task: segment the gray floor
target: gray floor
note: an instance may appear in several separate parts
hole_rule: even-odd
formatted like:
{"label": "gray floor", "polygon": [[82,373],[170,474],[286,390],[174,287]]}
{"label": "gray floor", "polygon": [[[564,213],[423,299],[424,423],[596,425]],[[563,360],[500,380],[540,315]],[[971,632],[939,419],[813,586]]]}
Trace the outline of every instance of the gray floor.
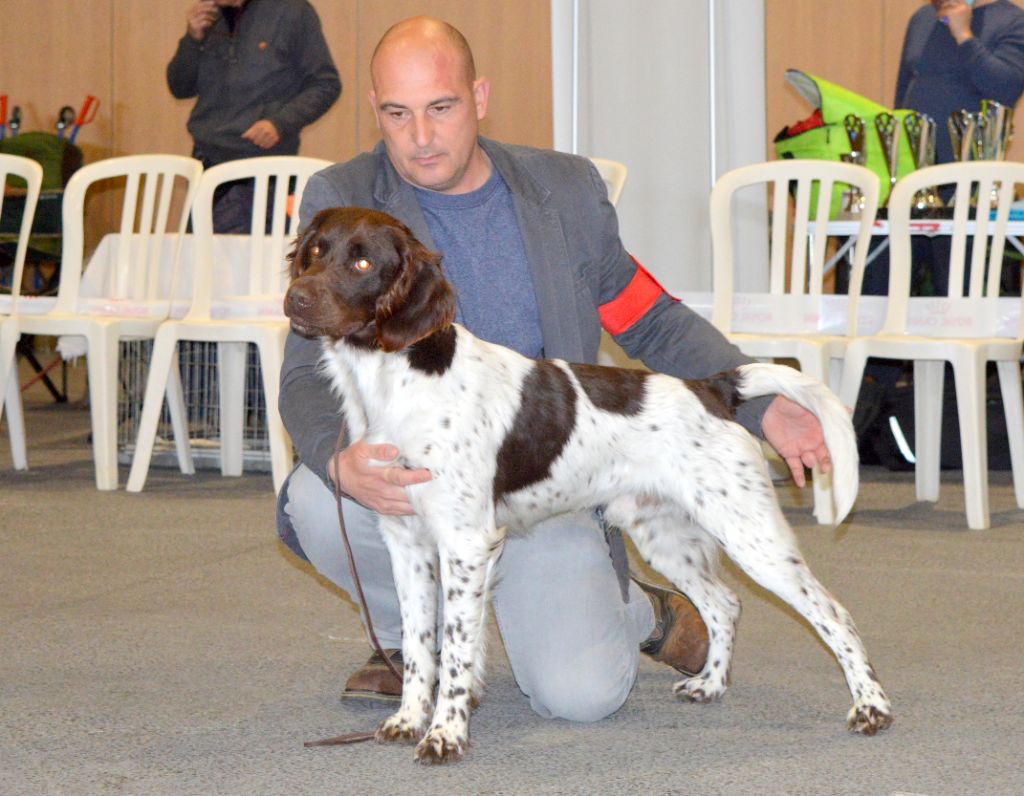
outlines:
{"label": "gray floor", "polygon": [[1024,632],[1024,512],[1016,511],[1007,473],[992,474],[993,529],[965,532],[958,473],[945,473],[939,505],[915,504],[911,476],[867,468],[855,517],[836,532],[814,526],[807,505],[787,490],[783,497],[813,569],[853,613],[897,711],[897,725],[877,738],[853,737],[843,727],[849,700],[839,669],[805,623],[733,570],[727,573],[745,602],[730,691],[721,703],[705,706],[676,703],[670,695],[671,672],[645,661],[632,696],[616,715],[591,725],[542,720],[529,711],[496,644],[488,692],[473,721],[473,748],[457,766],[424,769],[413,764],[410,748],[371,745],[304,750],[302,741],[373,727],[386,714],[380,709],[342,705],[337,697],[345,676],[368,652],[350,603],[293,560],[275,539],[269,475],[224,479],[211,472],[188,478],[171,471],[154,471],[143,495],[95,492],[88,440],[88,414],[80,402],[57,408],[34,390],[28,413],[31,472],[10,471],[6,429],[0,430],[0,550],[0,794],[758,794],[1024,794],[1021,638]]}

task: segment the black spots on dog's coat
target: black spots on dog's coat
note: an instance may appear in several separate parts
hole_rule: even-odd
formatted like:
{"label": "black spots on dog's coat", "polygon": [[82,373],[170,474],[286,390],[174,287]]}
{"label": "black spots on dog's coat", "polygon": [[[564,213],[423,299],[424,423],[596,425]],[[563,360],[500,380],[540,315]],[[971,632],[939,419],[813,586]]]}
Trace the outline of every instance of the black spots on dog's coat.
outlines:
{"label": "black spots on dog's coat", "polygon": [[498,452],[493,494],[495,502],[500,501],[504,496],[546,479],[550,474],[552,464],[559,456],[573,433],[576,417],[576,393],[568,375],[555,364],[545,361],[537,361],[523,382],[520,391],[521,399],[513,423]]}
{"label": "black spots on dog's coat", "polygon": [[645,371],[631,369],[604,367],[582,364],[569,364],[570,368],[580,384],[581,388],[596,408],[612,413],[624,415],[634,415],[642,409],[646,380],[648,375]]}

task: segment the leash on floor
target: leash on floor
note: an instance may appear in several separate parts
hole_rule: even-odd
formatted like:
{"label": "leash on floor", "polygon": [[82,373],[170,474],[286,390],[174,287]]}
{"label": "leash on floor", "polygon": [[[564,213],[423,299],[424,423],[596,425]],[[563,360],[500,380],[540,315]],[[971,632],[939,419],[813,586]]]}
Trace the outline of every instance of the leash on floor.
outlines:
{"label": "leash on floor", "polygon": [[[340,528],[356,593],[365,618],[367,632],[375,651],[384,661],[391,673],[401,682],[404,678],[384,651],[375,633],[367,602],[362,588],[350,542],[348,536],[341,503],[342,497],[339,480],[336,473],[334,484],[337,511]],[[305,748],[351,744],[375,739],[375,732],[367,733],[352,733],[314,741],[308,741],[303,744]],[[345,429],[343,424],[335,448],[335,459],[342,452]]]}

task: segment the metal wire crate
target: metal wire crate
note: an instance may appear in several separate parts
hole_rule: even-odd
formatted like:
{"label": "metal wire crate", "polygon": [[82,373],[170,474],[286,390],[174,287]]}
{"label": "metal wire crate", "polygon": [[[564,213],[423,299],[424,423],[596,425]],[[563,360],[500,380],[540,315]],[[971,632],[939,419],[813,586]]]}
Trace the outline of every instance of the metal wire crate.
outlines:
{"label": "metal wire crate", "polygon": [[[187,414],[190,441],[196,468],[212,469],[220,467],[220,422],[218,389],[217,344],[212,342],[196,342],[186,341],[179,344],[179,364]],[[152,340],[124,341],[120,344],[120,384],[118,408],[118,459],[123,464],[130,464],[134,452],[152,349]],[[245,374],[245,419],[243,437],[243,462],[246,469],[257,471],[269,471],[271,466],[265,419],[265,402],[258,354],[255,345],[248,344]],[[172,427],[166,401],[162,410],[153,452],[152,466],[177,467]]]}

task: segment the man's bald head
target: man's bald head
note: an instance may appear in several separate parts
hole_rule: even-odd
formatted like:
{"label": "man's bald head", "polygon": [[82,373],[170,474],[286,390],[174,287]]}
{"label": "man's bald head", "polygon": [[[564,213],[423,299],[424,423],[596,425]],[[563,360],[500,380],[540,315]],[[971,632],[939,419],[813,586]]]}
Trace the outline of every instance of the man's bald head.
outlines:
{"label": "man's bald head", "polygon": [[384,34],[374,50],[370,63],[371,77],[376,88],[377,76],[377,67],[381,59],[386,58],[392,53],[415,49],[445,52],[459,63],[464,78],[467,84],[472,84],[476,79],[476,69],[472,53],[467,41],[460,31],[446,22],[425,16],[419,16],[400,21],[389,28]]}

